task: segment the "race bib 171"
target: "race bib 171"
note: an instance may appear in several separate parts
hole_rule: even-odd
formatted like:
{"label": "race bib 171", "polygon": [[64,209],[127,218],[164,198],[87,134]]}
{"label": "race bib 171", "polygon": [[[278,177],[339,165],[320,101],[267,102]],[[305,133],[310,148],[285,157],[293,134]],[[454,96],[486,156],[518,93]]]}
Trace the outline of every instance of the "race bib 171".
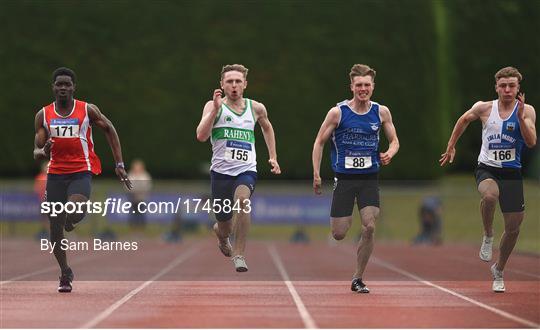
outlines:
{"label": "race bib 171", "polygon": [[60,138],[68,138],[79,137],[79,120],[76,118],[69,118],[65,119],[55,118],[51,119],[50,126],[50,133],[51,137]]}

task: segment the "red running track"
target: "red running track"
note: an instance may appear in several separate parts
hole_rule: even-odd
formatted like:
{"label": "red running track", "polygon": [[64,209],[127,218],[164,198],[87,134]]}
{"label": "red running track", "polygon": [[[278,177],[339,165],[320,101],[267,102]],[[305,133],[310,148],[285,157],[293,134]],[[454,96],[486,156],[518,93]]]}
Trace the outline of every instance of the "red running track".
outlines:
{"label": "red running track", "polygon": [[538,256],[516,254],[511,257],[505,273],[506,294],[491,293],[490,264],[478,260],[478,247],[465,246],[419,247],[378,242],[364,277],[372,292],[368,295],[350,292],[350,279],[355,262],[355,248],[350,242],[331,246],[320,243],[297,245],[281,242],[249,241],[246,259],[250,270],[246,273],[235,273],[231,262],[220,254],[214,241],[209,239],[174,245],[150,241],[140,242],[138,251],[96,252],[69,252],[70,263],[76,275],[73,292],[69,294],[56,293],[58,271],[52,255],[39,251],[38,243],[22,241],[2,241],[0,328],[290,328],[507,328],[540,327],[540,260]]}

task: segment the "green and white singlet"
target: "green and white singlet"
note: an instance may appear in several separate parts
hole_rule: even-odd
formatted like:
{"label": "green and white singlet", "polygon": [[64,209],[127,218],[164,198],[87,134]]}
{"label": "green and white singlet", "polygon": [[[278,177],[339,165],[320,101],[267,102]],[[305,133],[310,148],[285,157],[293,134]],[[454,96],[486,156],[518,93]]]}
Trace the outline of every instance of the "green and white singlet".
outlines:
{"label": "green and white singlet", "polygon": [[252,108],[252,101],[246,98],[244,98],[246,106],[241,114],[236,113],[223,102],[212,129],[211,140],[213,152],[210,169],[216,172],[232,176],[236,176],[247,171],[256,171],[256,157],[254,128],[256,123],[254,114]]}

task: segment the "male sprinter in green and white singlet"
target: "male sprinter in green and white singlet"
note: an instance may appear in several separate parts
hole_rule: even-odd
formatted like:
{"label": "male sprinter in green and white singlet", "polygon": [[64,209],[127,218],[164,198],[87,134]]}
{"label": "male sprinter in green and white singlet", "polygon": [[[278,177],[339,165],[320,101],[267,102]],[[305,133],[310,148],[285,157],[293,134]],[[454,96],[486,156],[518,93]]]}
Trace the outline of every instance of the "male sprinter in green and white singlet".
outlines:
{"label": "male sprinter in green and white singlet", "polygon": [[[250,197],[254,190],[257,178],[254,128],[257,121],[261,127],[269,154],[269,162],[272,167],[271,172],[275,174],[281,173],[276,154],[274,130],[268,118],[265,106],[261,103],[243,97],[243,93],[247,86],[247,78],[248,69],[239,64],[223,66],[221,74],[221,89],[214,90],[213,99],[204,106],[202,118],[197,128],[197,139],[204,143],[210,136],[213,154],[211,166],[212,206],[216,215],[217,223],[213,226],[219,242],[219,248],[224,255],[232,258],[236,271],[243,272],[248,270],[244,256],[247,234],[250,224]],[[234,231],[235,238],[234,248],[230,245],[229,236]],[[222,90],[226,97],[222,99]],[[233,227],[233,213],[235,218]]]}

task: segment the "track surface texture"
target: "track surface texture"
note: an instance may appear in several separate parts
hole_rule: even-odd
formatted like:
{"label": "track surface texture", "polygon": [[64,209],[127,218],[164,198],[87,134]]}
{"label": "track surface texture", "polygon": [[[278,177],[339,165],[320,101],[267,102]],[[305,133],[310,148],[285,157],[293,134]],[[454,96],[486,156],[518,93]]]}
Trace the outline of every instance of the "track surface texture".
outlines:
{"label": "track surface texture", "polygon": [[514,253],[505,270],[506,293],[498,294],[491,292],[490,263],[479,261],[477,246],[449,245],[438,247],[422,247],[377,241],[364,278],[371,290],[371,294],[357,294],[350,291],[350,281],[355,263],[355,246],[349,242],[329,244],[324,243],[292,244],[285,242],[249,241],[246,256],[249,272],[236,273],[230,260],[219,253],[215,239],[208,239],[171,244],[154,241],[141,241],[137,251],[70,251],[67,256],[75,275],[72,292],[67,294],[56,293],[58,270],[53,255],[41,250],[37,241],[2,240],[0,327],[5,328],[515,328],[540,327],[540,256]]}

